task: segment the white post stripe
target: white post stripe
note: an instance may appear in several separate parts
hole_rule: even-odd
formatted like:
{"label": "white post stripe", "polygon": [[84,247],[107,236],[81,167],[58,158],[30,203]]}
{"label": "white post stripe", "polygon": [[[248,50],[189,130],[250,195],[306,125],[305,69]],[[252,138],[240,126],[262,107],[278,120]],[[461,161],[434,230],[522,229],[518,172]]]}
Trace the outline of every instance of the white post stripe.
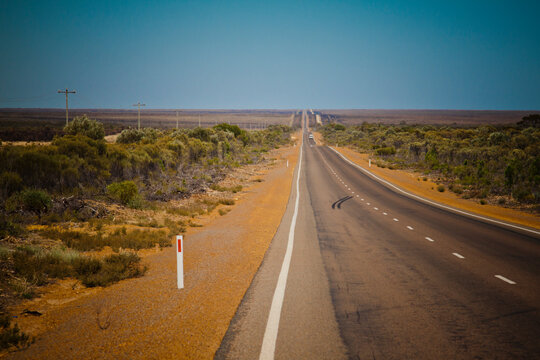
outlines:
{"label": "white post stripe", "polygon": [[292,255],[294,240],[294,234],[298,212],[300,192],[299,191],[299,181],[301,172],[302,158],[302,146],[300,150],[298,171],[296,185],[296,197],[294,211],[289,232],[287,248],[282,265],[272,302],[266,327],[264,335],[259,359],[269,360],[274,359],[278,331],[282,307],[284,298],[287,279]]}
{"label": "white post stripe", "polygon": [[514,285],[517,283],[501,275],[495,275],[495,277],[510,284]]}

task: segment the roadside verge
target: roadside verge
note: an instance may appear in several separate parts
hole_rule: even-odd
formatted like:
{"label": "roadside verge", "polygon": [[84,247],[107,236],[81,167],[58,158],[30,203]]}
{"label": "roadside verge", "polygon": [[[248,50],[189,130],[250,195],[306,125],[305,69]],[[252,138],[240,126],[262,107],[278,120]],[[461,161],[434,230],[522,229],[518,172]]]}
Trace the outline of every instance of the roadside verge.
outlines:
{"label": "roadside verge", "polygon": [[58,305],[43,314],[40,318],[47,330],[38,336],[37,342],[25,350],[8,354],[7,358],[63,358],[112,359],[123,358],[138,359],[157,358],[162,359],[211,358],[217,350],[233,316],[252,280],[279,225],[288,202],[295,165],[297,161],[299,148],[290,146],[273,151],[270,156],[275,157],[275,165],[268,169],[260,181],[242,191],[231,211],[223,216],[216,216],[203,227],[188,230],[184,244],[185,286],[183,290],[176,289],[176,256],[174,248],[169,248],[144,258],[150,269],[144,277],[126,280],[106,288],[100,288],[84,297]]}
{"label": "roadside verge", "polygon": [[[438,204],[442,207],[449,207],[454,209],[454,212],[470,213],[474,217],[485,217],[496,220],[494,222],[501,221],[507,223],[507,226],[524,230],[530,233],[540,234],[540,221],[537,216],[511,209],[504,208],[491,205],[483,205],[475,203],[469,200],[463,199],[452,193],[448,192],[441,193],[436,190],[437,185],[429,180],[423,181],[418,174],[401,170],[392,170],[385,168],[380,168],[374,165],[369,168],[369,158],[368,154],[362,154],[348,148],[340,147],[329,147],[350,162],[360,167],[364,172],[369,173],[386,181],[403,192],[409,193],[415,197],[419,197]],[[529,230],[525,228],[531,228],[536,230]],[[511,224],[522,225],[520,226],[515,226]]]}

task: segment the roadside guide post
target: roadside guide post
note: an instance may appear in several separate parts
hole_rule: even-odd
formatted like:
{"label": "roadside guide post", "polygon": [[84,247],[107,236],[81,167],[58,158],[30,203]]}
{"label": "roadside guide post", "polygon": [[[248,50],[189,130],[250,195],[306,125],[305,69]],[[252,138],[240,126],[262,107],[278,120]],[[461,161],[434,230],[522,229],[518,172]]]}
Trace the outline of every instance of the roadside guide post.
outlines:
{"label": "roadside guide post", "polygon": [[371,159],[369,159],[369,167],[371,167]]}
{"label": "roadside guide post", "polygon": [[181,235],[177,235],[176,238],[177,260],[177,281],[178,289],[183,289],[184,287],[183,261],[183,236]]}

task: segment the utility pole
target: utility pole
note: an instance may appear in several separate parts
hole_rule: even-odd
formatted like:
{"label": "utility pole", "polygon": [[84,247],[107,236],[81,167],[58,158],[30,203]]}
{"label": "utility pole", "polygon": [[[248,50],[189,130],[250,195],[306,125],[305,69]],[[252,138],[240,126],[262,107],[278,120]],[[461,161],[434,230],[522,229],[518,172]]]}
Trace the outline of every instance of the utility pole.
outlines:
{"label": "utility pole", "polygon": [[68,94],[72,93],[73,94],[77,92],[75,90],[71,91],[70,92],[67,88],[64,90],[60,90],[56,91],[59,93],[63,93],[65,94],[66,102],[66,125],[68,125]]}
{"label": "utility pole", "polygon": [[179,111],[176,111],[176,127],[177,131],[179,127],[178,112]]}
{"label": "utility pole", "polygon": [[200,112],[198,115],[198,127],[200,128],[201,127],[201,123]]}
{"label": "utility pole", "polygon": [[146,106],[145,104],[141,104],[139,101],[137,104],[131,105],[133,106],[137,106],[138,108],[138,129],[140,129],[140,107],[142,106]]}

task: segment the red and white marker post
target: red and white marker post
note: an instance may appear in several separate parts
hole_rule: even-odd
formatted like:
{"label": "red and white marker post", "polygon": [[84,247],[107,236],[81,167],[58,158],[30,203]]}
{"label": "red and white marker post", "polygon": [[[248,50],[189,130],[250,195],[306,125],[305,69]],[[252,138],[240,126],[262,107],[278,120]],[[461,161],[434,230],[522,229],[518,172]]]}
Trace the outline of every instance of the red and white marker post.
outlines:
{"label": "red and white marker post", "polygon": [[183,261],[183,237],[182,235],[178,235],[176,236],[177,258],[177,279],[178,289],[183,289],[184,287]]}

